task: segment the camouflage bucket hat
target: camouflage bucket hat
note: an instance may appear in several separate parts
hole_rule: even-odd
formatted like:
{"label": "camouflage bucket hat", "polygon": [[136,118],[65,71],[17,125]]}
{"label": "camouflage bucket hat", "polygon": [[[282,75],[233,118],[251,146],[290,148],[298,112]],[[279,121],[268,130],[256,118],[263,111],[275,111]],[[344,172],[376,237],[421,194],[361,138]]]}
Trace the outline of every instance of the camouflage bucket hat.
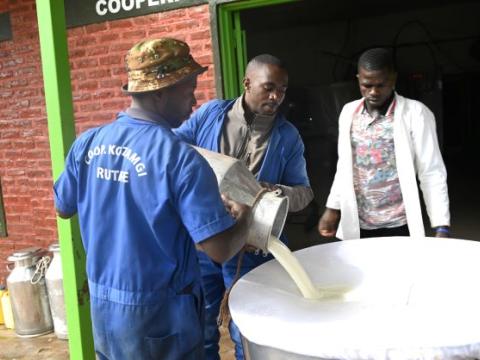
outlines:
{"label": "camouflage bucket hat", "polygon": [[143,93],[159,90],[175,84],[191,75],[197,75],[207,70],[207,67],[203,67],[195,61],[190,54],[190,50],[187,44],[182,41],[170,38],[161,38],[142,41],[136,44],[130,49],[125,58],[128,76],[128,83],[121,88],[126,94]]}

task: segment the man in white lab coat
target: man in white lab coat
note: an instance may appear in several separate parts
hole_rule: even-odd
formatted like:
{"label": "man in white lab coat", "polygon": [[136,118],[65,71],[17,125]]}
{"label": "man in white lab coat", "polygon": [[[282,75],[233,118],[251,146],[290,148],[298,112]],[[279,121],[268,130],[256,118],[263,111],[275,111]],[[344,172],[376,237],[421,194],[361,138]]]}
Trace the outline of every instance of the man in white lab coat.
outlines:
{"label": "man in white lab coat", "polygon": [[387,236],[425,236],[417,182],[417,176],[420,185],[431,225],[437,237],[448,237],[450,232],[450,219],[446,169],[439,149],[433,113],[423,103],[400,96],[394,91],[396,76],[392,54],[388,49],[376,48],[365,51],[359,58],[357,75],[362,99],[351,102],[345,105],[339,117],[339,133],[337,170],[326,205],[326,209],[319,222],[318,229],[322,236],[346,239]]}

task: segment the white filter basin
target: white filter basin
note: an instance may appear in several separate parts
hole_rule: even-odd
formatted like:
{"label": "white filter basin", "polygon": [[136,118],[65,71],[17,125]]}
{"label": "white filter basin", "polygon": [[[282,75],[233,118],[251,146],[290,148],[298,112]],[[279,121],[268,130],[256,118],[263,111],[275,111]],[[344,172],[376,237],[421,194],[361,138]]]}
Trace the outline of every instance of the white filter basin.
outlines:
{"label": "white filter basin", "polygon": [[[318,287],[327,289],[331,296],[318,300],[304,300],[296,286],[276,260],[270,261],[248,273],[237,282],[230,295],[230,308],[233,319],[247,342],[254,344],[256,349],[274,349],[278,352],[275,358],[355,359],[469,359],[480,358],[480,242],[451,239],[392,237],[343,241],[311,247],[294,253]],[[277,356],[284,353],[298,356]]]}

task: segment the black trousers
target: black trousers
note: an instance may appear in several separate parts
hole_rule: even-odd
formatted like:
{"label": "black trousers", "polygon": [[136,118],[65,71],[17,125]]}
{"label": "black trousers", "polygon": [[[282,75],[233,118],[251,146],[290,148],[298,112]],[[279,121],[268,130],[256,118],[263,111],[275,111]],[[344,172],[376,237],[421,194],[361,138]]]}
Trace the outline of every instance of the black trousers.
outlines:
{"label": "black trousers", "polygon": [[382,228],[370,230],[360,229],[360,238],[382,237],[401,236],[410,236],[407,224],[403,226],[392,228]]}

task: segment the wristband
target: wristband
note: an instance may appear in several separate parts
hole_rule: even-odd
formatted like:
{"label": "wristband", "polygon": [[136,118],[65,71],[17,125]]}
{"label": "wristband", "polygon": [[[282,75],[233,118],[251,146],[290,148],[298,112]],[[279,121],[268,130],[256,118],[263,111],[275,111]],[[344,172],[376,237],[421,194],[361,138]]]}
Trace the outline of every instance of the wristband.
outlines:
{"label": "wristband", "polygon": [[438,226],[440,227],[436,227],[435,230],[437,232],[448,234],[450,233],[450,231],[449,227],[445,226]]}

